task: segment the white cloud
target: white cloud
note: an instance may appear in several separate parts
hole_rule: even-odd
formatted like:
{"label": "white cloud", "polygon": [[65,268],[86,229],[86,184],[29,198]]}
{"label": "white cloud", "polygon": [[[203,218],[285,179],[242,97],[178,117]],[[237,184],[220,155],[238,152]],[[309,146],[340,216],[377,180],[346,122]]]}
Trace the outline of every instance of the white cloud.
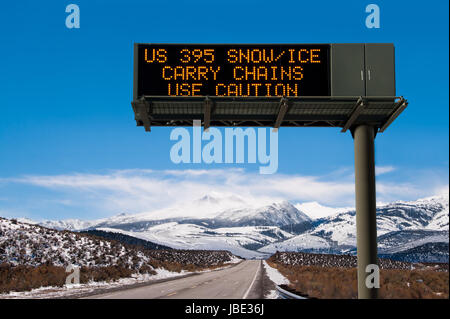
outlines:
{"label": "white cloud", "polygon": [[[35,186],[47,191],[40,200],[64,204],[60,205],[61,209],[71,205],[93,212],[92,218],[124,212],[135,213],[160,209],[193,201],[207,194],[219,194],[224,197],[236,196],[256,205],[281,200],[288,200],[295,203],[316,202],[321,205],[335,207],[354,207],[354,185],[351,176],[309,176],[278,174],[270,175],[263,175],[239,169],[185,170],[147,170],[133,169],[111,171],[100,174],[73,174],[40,176],[36,175],[5,179],[0,179],[1,183],[15,183]],[[377,181],[377,199],[383,203],[398,200],[411,200],[430,195],[430,189],[421,185],[417,186],[409,183],[389,183]],[[393,171],[393,167],[382,167],[381,172]],[[319,215],[329,212],[324,210]],[[26,193],[23,197],[27,201]]]}
{"label": "white cloud", "polygon": [[375,173],[377,176],[380,175],[384,174],[389,173],[395,170],[395,167],[391,166],[376,166],[375,169]]}
{"label": "white cloud", "polygon": [[71,192],[75,195],[82,194],[87,197],[110,203],[112,207],[121,207],[125,209],[143,209],[150,205],[162,207],[169,203],[194,200],[212,192],[231,195],[235,194],[248,199],[255,199],[320,200],[324,202],[334,202],[351,198],[354,190],[352,183],[346,182],[322,181],[317,177],[293,175],[264,175],[233,169],[214,170],[183,170],[155,171],[137,170],[115,171],[104,174],[81,174],[46,176],[26,176],[7,180],[10,182],[23,183],[54,190],[61,192]]}
{"label": "white cloud", "polygon": [[449,195],[449,191],[450,191],[449,185],[444,185],[446,186],[440,186],[436,187],[436,189],[434,191],[435,194],[440,195],[447,195],[447,196]]}

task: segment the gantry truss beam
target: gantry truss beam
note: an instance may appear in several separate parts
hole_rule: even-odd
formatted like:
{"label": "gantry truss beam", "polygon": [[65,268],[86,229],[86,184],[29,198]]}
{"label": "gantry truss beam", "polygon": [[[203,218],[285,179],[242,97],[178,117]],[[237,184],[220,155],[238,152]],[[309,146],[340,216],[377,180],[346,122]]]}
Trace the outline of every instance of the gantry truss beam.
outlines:
{"label": "gantry truss beam", "polygon": [[389,96],[385,97],[353,96],[325,97],[210,97],[156,96],[144,96],[132,102],[136,121],[138,126],[144,126],[146,131],[150,131],[150,126],[191,126],[194,120],[201,120],[205,130],[212,126],[238,126],[247,127],[251,126],[272,127],[276,130],[282,127],[342,127],[342,133],[358,125],[365,124],[373,126],[380,132],[384,132],[406,107],[409,103],[402,97]]}

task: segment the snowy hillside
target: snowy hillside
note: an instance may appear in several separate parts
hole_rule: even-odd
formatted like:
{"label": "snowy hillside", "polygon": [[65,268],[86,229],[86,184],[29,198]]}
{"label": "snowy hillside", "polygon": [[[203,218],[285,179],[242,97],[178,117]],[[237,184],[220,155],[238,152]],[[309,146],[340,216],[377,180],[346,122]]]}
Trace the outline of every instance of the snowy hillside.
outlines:
{"label": "snowy hillside", "polygon": [[140,251],[128,248],[117,242],[113,242],[105,240],[101,240],[87,236],[67,231],[63,232],[34,225],[22,223],[17,221],[0,218],[0,263],[7,263],[13,265],[17,265],[38,266],[43,264],[50,263],[56,266],[66,266],[70,264],[78,266],[98,266],[102,267],[118,265],[128,268],[138,269],[149,262],[149,257]]}

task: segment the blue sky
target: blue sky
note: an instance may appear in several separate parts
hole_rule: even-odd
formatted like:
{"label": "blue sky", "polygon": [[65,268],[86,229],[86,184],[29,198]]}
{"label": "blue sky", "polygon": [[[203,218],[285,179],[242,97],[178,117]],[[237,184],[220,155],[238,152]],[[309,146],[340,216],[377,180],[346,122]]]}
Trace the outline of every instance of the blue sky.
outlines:
{"label": "blue sky", "polygon": [[[350,133],[342,134],[339,129],[319,128],[281,128],[279,135],[279,166],[277,175],[263,179],[257,175],[258,165],[236,165],[173,164],[168,156],[173,143],[169,139],[170,129],[154,128],[150,134],[135,126],[134,115],[130,105],[132,97],[132,56],[134,42],[177,43],[305,43],[394,42],[396,49],[396,71],[397,95],[404,95],[411,102],[406,110],[387,131],[376,138],[376,165],[381,168],[378,178],[378,197],[380,201],[415,199],[448,189],[449,146],[449,83],[448,2],[439,0],[422,1],[233,1],[76,1],[24,1],[3,3],[0,12],[0,34],[2,42],[0,53],[0,216],[22,216],[36,219],[49,218],[97,218],[126,211],[135,212],[169,204],[160,198],[175,195],[163,187],[171,187],[179,193],[187,189],[185,200],[209,191],[232,192],[238,184],[234,181],[223,182],[222,174],[258,182],[271,186],[258,192],[249,191],[248,196],[285,198],[294,201],[317,201],[331,206],[352,205],[353,142]],[[381,8],[381,29],[365,28],[365,6],[374,2]],[[65,7],[71,3],[79,5],[81,13],[81,29],[67,29]],[[297,194],[289,190],[277,192],[281,187],[272,180],[280,180],[299,189]],[[204,179],[197,181],[189,179],[190,170],[203,170]],[[311,180],[320,184],[315,194],[299,190],[311,188]],[[111,196],[124,198],[120,204],[111,205]],[[329,193],[335,185],[340,185],[342,192]],[[106,187],[110,180],[117,181],[117,188]],[[150,185],[159,185],[160,189],[151,191]],[[220,173],[210,175],[211,168]],[[172,170],[178,170],[183,174],[173,174]]]}

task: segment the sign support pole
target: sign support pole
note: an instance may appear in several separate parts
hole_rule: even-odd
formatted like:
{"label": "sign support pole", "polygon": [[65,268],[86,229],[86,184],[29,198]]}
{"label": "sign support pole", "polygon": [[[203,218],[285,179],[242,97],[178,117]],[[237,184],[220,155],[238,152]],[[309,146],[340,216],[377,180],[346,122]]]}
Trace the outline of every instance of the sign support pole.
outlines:
{"label": "sign support pole", "polygon": [[376,299],[378,296],[378,288],[368,286],[366,283],[367,276],[372,272],[366,269],[368,265],[378,265],[377,250],[376,208],[375,172],[374,149],[375,127],[368,125],[359,125],[352,130],[354,141],[355,163],[355,184],[356,206],[357,247],[358,299]]}

